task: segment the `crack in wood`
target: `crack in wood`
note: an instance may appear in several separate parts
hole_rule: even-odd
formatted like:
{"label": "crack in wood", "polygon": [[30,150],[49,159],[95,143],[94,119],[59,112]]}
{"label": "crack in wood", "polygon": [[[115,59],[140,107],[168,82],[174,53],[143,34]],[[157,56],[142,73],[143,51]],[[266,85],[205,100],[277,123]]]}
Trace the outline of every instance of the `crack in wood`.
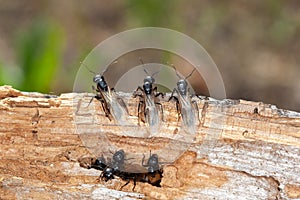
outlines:
{"label": "crack in wood", "polygon": [[[83,94],[63,94],[57,97],[50,97],[38,95],[34,97],[29,93],[24,94],[18,91],[14,91],[16,96],[12,97],[11,87],[0,87],[0,141],[1,145],[0,152],[1,156],[0,165],[0,194],[3,199],[14,199],[18,197],[25,199],[31,198],[36,199],[41,198],[56,199],[68,196],[78,199],[91,199],[112,194],[120,195],[120,199],[132,198],[165,199],[214,199],[238,198],[242,196],[246,199],[285,199],[300,198],[299,190],[300,186],[299,170],[300,132],[300,114],[295,112],[282,110],[270,105],[255,102],[205,99],[196,99],[198,107],[202,109],[199,129],[191,146],[185,153],[192,151],[197,152],[197,160],[188,154],[183,155],[184,162],[176,161],[171,165],[166,165],[162,187],[157,188],[150,185],[141,183],[137,185],[136,190],[139,194],[131,192],[132,184],[122,192],[107,188],[119,188],[123,182],[118,181],[105,185],[94,181],[99,175],[99,171],[87,170],[80,167],[77,159],[84,155],[91,155],[81,140],[76,129],[74,118],[78,104],[74,104],[74,98],[80,99]],[[110,135],[110,140],[129,150],[135,151],[142,150],[149,151],[149,147],[153,148],[153,153],[160,145],[164,145],[170,140],[162,135],[148,140],[132,136],[125,136],[120,133],[120,126],[114,125],[107,120],[101,109],[91,107],[85,108],[91,113],[95,112],[101,123],[101,128],[106,124],[106,133],[116,131],[116,135]],[[201,147],[204,136],[213,130],[222,132],[217,144],[212,145],[204,156]],[[163,102],[166,115],[174,130],[180,130],[180,124],[176,120],[176,110],[171,102]],[[132,121],[136,120],[137,101],[131,98],[131,94],[125,94],[124,98],[132,115]],[[216,116],[227,119],[224,123],[220,120],[215,120],[213,125],[210,120]],[[246,136],[255,127],[255,133],[249,140]],[[258,114],[254,111],[258,108]]]}

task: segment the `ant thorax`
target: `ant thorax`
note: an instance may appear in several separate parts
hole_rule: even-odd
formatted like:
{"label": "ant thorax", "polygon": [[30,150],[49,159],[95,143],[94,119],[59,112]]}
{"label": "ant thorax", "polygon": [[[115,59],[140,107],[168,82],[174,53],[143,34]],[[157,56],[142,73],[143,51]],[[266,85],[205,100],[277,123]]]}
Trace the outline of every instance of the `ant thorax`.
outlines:
{"label": "ant thorax", "polygon": [[144,90],[146,95],[151,95],[152,93],[152,84],[149,82],[144,82],[143,87]]}

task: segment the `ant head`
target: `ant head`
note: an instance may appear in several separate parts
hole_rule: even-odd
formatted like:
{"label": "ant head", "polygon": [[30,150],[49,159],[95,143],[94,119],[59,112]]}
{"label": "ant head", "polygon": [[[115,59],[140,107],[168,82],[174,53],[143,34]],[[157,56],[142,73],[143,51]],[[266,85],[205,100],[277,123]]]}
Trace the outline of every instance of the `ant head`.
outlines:
{"label": "ant head", "polygon": [[144,77],[144,84],[147,82],[151,84],[152,84],[156,81],[155,80],[152,76],[147,75],[145,79]]}
{"label": "ant head", "polygon": [[153,166],[158,165],[159,161],[158,163],[158,155],[156,154],[152,154],[154,155],[151,155],[148,161],[148,165],[151,166]]}
{"label": "ant head", "polygon": [[107,181],[114,178],[114,174],[113,176],[114,172],[114,169],[109,167],[107,168],[103,171],[103,175],[102,176],[104,177],[105,181]]}
{"label": "ant head", "polygon": [[97,89],[103,91],[107,92],[108,90],[108,86],[104,78],[104,76],[100,75],[95,75],[93,79],[94,82],[97,83]]}
{"label": "ant head", "polygon": [[196,68],[193,69],[191,73],[184,78],[183,78],[178,74],[176,69],[174,65],[171,65],[174,69],[178,78],[179,78],[179,81],[177,83],[177,88],[180,94],[182,95],[186,95],[187,91],[188,84],[186,80],[191,76],[196,69]]}
{"label": "ant head", "polygon": [[95,82],[96,83],[105,81],[104,77],[102,75],[98,74],[93,77],[93,82]]}
{"label": "ant head", "polygon": [[180,94],[182,95],[186,95],[187,89],[187,85],[188,87],[187,81],[184,79],[180,79],[177,83],[177,88]]}

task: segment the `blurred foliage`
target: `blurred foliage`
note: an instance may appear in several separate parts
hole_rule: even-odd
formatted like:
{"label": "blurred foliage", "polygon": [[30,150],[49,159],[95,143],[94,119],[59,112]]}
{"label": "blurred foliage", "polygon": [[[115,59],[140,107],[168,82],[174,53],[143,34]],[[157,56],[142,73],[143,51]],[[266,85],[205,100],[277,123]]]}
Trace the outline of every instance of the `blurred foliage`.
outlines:
{"label": "blurred foliage", "polygon": [[20,86],[22,83],[21,76],[22,78],[22,73],[20,69],[16,66],[8,66],[8,64],[3,64],[5,63],[0,62],[0,85],[11,85],[17,88],[20,88]]}
{"label": "blurred foliage", "polygon": [[176,4],[177,0],[146,0],[142,1],[138,0],[126,0],[127,10],[127,19],[130,25],[147,26],[163,26],[164,24],[168,24],[172,23],[172,17],[175,17],[169,14],[172,13],[173,6],[172,5]]}
{"label": "blurred foliage", "polygon": [[[25,91],[34,91],[47,93],[51,91],[58,93],[71,91],[80,62],[99,43],[109,37],[120,32],[136,27],[155,26],[173,29],[190,36],[201,44],[209,53],[218,66],[223,78],[228,98],[239,99],[239,98],[276,104],[281,107],[300,111],[299,76],[300,26],[299,1],[270,0],[264,1],[245,1],[233,0],[229,1],[181,0],[112,0],[68,1],[62,1],[61,7],[54,1],[27,0],[29,1],[0,1],[0,84],[9,84],[18,89]],[[162,55],[162,62],[172,61],[168,55]]]}
{"label": "blurred foliage", "polygon": [[54,23],[50,21],[39,19],[33,23],[32,26],[25,30],[20,33],[17,40],[16,51],[18,63],[21,67],[23,71],[23,75],[22,80],[20,87],[21,90],[32,91],[49,92],[52,82],[59,66],[61,62],[63,46],[63,32],[61,27]]}

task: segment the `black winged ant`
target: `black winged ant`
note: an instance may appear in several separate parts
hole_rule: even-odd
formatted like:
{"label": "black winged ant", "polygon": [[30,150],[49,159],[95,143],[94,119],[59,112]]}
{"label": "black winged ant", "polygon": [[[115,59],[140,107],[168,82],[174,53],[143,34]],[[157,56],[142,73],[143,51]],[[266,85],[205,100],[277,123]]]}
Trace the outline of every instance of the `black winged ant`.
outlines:
{"label": "black winged ant", "polygon": [[144,165],[145,155],[143,157],[142,162],[142,166],[147,167],[148,167],[148,172],[153,172],[159,169],[158,155],[156,154],[152,154],[151,156],[151,150],[150,152],[150,156],[147,163],[145,164]]}
{"label": "black winged ant", "polygon": [[[150,128],[154,128],[159,126],[160,119],[157,107],[157,105],[160,106],[161,112],[161,117],[163,117],[163,112],[162,105],[159,103],[158,98],[159,96],[164,97],[163,93],[157,92],[157,87],[152,86],[156,80],[152,77],[159,72],[155,72],[154,74],[150,75],[149,74],[145,68],[144,71],[147,75],[144,79],[143,82],[143,86],[138,86],[138,87],[134,93],[133,96],[134,97],[140,96],[140,99],[138,107],[138,124],[140,124],[140,120],[150,126]],[[141,63],[144,64],[142,60],[141,59]]]}
{"label": "black winged ant", "polygon": [[142,166],[144,167],[148,167],[147,170],[147,172],[142,171],[140,172],[124,172],[119,175],[123,180],[127,180],[127,181],[121,188],[121,189],[125,186],[132,180],[134,181],[134,184],[133,191],[136,185],[136,182],[146,182],[154,186],[159,187],[160,187],[160,183],[162,178],[163,171],[162,168],[160,168],[159,164],[163,164],[158,161],[158,155],[156,154],[152,154],[151,156],[151,150],[150,152],[150,156],[147,162],[147,164],[144,164],[145,156],[143,156],[142,162]]}
{"label": "black winged ant", "polygon": [[[112,158],[112,160],[107,162],[103,156],[100,157],[95,160],[92,160],[93,163],[90,164],[88,168],[93,168],[102,171],[100,178],[101,180],[108,181],[115,178],[116,175],[127,182],[119,189],[121,190],[127,185],[128,185],[130,181],[134,181],[134,185],[131,191],[134,191],[137,182],[143,182],[148,183],[154,186],[160,187],[160,183],[162,178],[162,173],[163,173],[162,169],[157,165],[159,165],[158,158],[157,154],[150,155],[148,162],[144,165],[144,156],[142,162],[143,168],[142,166],[132,166],[124,163],[125,159],[125,152],[122,150],[118,150],[120,151],[115,152]],[[147,169],[143,167],[149,167]]]}
{"label": "black winged ant", "polygon": [[164,163],[158,161],[158,155],[156,154],[152,154],[151,156],[151,150],[150,152],[150,156],[146,164],[144,164],[144,162],[145,156],[143,156],[142,162],[142,166],[147,167],[148,175],[148,182],[155,186],[158,186],[159,188],[161,180],[163,171],[162,172],[162,168],[159,165]]}
{"label": "black winged ant", "polygon": [[[169,99],[169,102],[171,99],[175,99],[176,103],[176,107],[178,114],[178,120],[179,120],[181,116],[184,127],[194,134],[195,131],[196,121],[196,117],[195,109],[196,109],[198,113],[198,109],[197,105],[195,101],[192,101],[188,86],[188,84],[186,80],[191,76],[196,69],[195,67],[192,72],[184,78],[180,78],[182,77],[177,73],[175,66],[172,66],[174,69],[179,79],[177,83],[177,88],[174,88]],[[177,96],[174,96],[175,91],[177,94]]]}
{"label": "black winged ant", "polygon": [[106,181],[107,181],[114,178],[114,175],[120,176],[119,175],[124,169],[125,154],[124,150],[120,149],[122,150],[117,151],[113,154],[112,161],[109,161],[108,165],[103,169],[101,174],[100,177],[100,178],[105,180]]}
{"label": "black winged ant", "polygon": [[[118,96],[113,88],[111,90],[107,83],[103,75],[106,71],[107,69],[103,71],[101,75],[94,72],[89,69],[86,65],[82,63],[88,70],[90,72],[94,74],[95,75],[93,78],[93,82],[96,83],[96,90],[92,85],[93,90],[97,91],[95,98],[100,101],[106,117],[108,117],[110,121],[114,118],[118,123],[122,124],[126,124],[127,122],[126,117],[127,119],[128,114],[128,110],[125,103],[122,98]],[[90,102],[93,100],[92,98]]]}
{"label": "black winged ant", "polygon": [[87,166],[88,169],[92,168],[103,171],[101,172],[100,178],[105,180],[106,181],[107,181],[114,178],[114,174],[118,176],[124,169],[125,153],[123,149],[116,151],[113,155],[112,160],[110,159],[109,158],[107,162],[106,160],[103,156],[103,155],[99,157],[96,159],[91,159],[90,162],[92,163],[81,165],[82,167]]}

